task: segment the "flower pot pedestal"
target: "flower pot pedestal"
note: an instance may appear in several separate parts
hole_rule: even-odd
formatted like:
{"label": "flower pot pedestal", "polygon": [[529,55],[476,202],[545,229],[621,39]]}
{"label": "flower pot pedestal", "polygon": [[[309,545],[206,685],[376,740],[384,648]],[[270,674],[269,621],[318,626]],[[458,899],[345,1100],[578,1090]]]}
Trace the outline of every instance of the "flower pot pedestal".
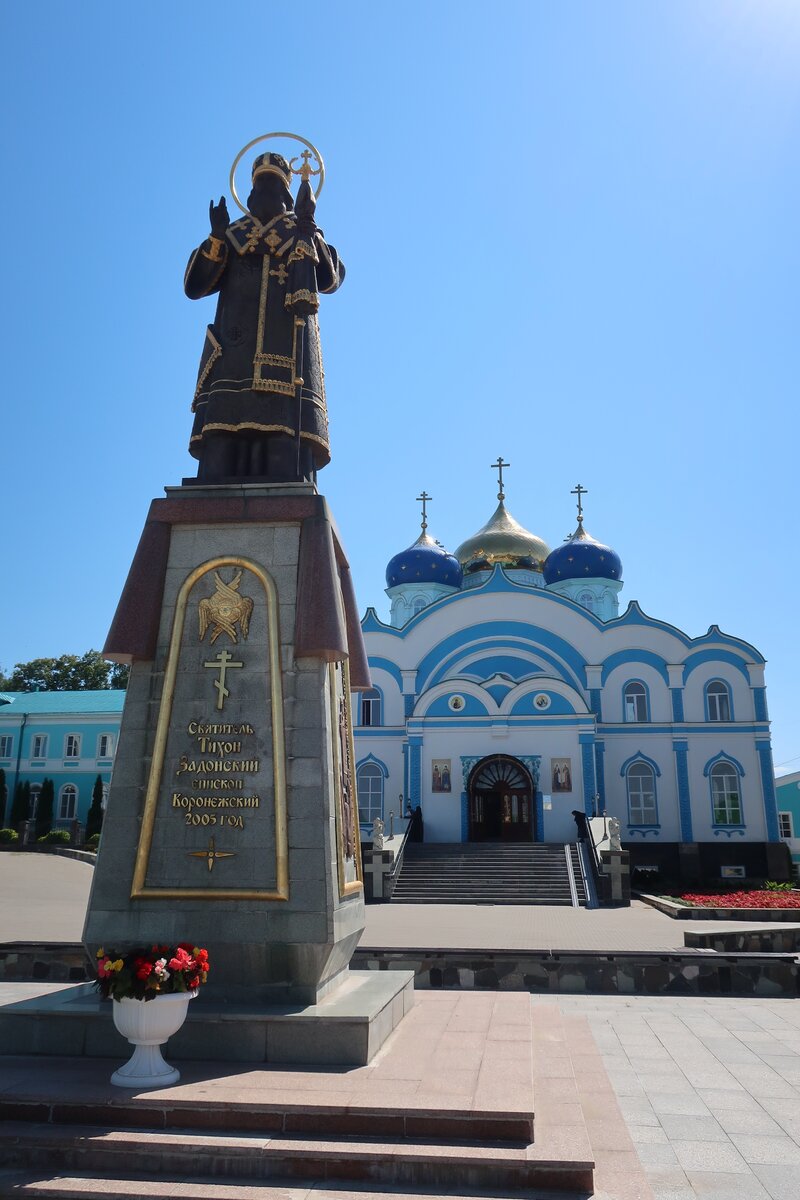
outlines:
{"label": "flower pot pedestal", "polygon": [[110,1082],[115,1086],[137,1089],[170,1086],[180,1081],[180,1072],[165,1061],[160,1048],[182,1026],[187,1014],[189,1001],[197,995],[196,991],[156,996],[154,1000],[144,1001],[128,998],[113,1002],[113,1017],[116,1028],[135,1048],[128,1062],[112,1074]]}

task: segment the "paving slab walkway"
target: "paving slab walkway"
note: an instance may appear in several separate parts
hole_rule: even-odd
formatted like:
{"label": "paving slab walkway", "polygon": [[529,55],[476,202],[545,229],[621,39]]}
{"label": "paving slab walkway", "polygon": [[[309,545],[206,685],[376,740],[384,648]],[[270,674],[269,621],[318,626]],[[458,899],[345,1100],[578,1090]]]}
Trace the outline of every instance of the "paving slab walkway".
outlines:
{"label": "paving slab walkway", "polygon": [[793,999],[761,1000],[714,997],[564,996],[553,997],[531,996],[533,1007],[555,1005],[566,1017],[585,1016],[656,1200],[800,1200],[800,1003]]}

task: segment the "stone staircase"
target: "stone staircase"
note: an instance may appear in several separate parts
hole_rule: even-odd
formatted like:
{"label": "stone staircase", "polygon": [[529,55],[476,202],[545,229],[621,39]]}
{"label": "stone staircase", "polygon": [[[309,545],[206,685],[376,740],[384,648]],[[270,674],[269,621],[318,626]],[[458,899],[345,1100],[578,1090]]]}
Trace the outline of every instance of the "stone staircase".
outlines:
{"label": "stone staircase", "polygon": [[552,843],[489,843],[427,844],[409,844],[392,899],[396,903],[439,904],[481,904],[586,906],[587,900],[576,845]]}

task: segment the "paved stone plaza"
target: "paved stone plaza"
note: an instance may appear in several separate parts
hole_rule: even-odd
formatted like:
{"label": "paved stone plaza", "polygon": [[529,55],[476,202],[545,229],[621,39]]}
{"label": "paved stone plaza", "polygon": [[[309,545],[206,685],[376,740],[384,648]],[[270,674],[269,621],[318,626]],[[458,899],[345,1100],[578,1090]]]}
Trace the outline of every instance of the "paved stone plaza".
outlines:
{"label": "paved stone plaza", "polygon": [[[642,1178],[624,1181],[632,1141],[655,1200],[747,1197],[751,1200],[800,1200],[800,1005],[796,1000],[682,997],[533,995],[531,1006],[587,1021],[605,1071],[594,1071],[594,1096],[580,1098],[594,1154],[602,1153],[606,1172],[613,1172],[615,1154],[619,1154],[620,1172],[613,1187],[597,1186],[602,1200],[649,1200]],[[559,908],[393,905],[368,907],[365,942],[368,946],[411,946],[636,950],[680,948],[686,926],[636,902],[629,910],[579,911]],[[7,854],[0,861],[0,941],[79,941],[92,867],[64,858]],[[551,1086],[566,1107],[585,1082],[555,1074]],[[727,928],[732,923],[692,921],[691,930]],[[329,1194],[291,1188],[274,1192],[288,1197]],[[618,1105],[628,1132],[614,1117]],[[342,1190],[338,1196],[367,1194]]]}

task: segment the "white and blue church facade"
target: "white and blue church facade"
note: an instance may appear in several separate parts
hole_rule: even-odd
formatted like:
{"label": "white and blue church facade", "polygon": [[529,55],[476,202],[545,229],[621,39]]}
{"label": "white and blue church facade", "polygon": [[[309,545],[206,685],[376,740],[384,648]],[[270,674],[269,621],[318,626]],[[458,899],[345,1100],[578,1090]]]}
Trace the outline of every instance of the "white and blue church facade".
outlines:
{"label": "white and blue church facade", "polygon": [[650,617],[633,600],[619,613],[623,568],[618,554],[585,531],[580,496],[576,532],[554,551],[514,520],[505,506],[501,480],[498,508],[484,527],[450,554],[428,534],[425,510],[420,538],[390,561],[385,574],[391,614],[387,624],[369,607],[362,623],[374,687],[354,698],[357,779],[361,824],[421,806],[426,842],[453,843],[484,840],[565,842],[575,840],[574,810],[615,816],[633,865],[659,866],[668,874],[687,877],[717,876],[725,865],[744,865],[747,875],[782,876],[786,851],[780,840],[762,655],[749,643],[714,626],[694,638],[664,620]]}

